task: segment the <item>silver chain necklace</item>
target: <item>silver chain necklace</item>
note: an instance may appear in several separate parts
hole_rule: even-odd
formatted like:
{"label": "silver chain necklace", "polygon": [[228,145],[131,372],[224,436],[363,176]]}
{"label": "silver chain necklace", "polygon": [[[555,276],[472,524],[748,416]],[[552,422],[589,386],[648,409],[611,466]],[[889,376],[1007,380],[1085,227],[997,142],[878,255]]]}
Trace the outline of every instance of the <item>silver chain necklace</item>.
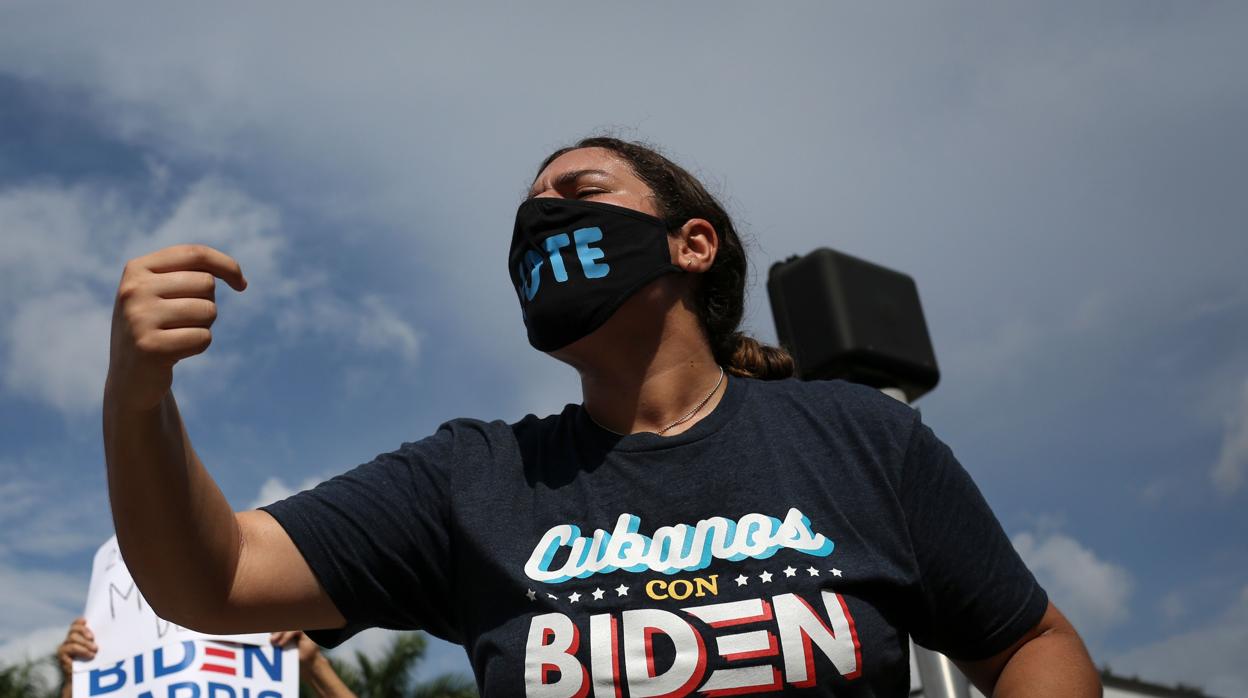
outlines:
{"label": "silver chain necklace", "polygon": [[[691,410],[683,416],[672,422],[655,433],[660,436],[675,427],[689,420],[708,403],[712,396],[717,392],[723,381],[725,376],[725,369],[720,365],[720,375],[715,385],[709,393]],[[611,433],[622,437],[627,435],[608,428],[597,422],[586,409],[586,414],[594,424]]]}

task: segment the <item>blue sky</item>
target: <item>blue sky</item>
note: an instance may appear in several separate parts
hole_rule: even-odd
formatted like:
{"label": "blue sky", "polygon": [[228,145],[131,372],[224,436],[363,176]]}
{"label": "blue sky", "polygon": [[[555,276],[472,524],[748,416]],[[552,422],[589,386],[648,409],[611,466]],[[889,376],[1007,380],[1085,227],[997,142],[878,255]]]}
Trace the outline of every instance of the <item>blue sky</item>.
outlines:
{"label": "blue sky", "polygon": [[[568,3],[486,9],[350,8],[215,3],[211,10],[134,2],[94,7],[16,1],[0,9],[0,658],[53,645],[82,604],[92,552],[111,532],[97,422],[112,292],[125,259],[177,241],[209,242],[240,258],[252,286],[242,295],[224,291],[212,350],[179,366],[175,386],[197,448],[234,504],[245,508],[364,461],[457,416],[510,419],[553,411],[580,396],[574,373],[528,347],[503,266],[514,208],[541,158],[555,147],[603,129],[657,143],[712,184],[753,240],[749,329],[774,340],[763,280],[771,262],[824,244],[912,274],[919,285],[944,381],[919,406],[978,481],[1018,548],[1088,640],[1098,662],[1154,680],[1194,682],[1226,695],[1248,693],[1248,545],[1248,486],[1248,161],[1245,8],[1232,3],[1127,3],[867,8],[817,3],[588,6]],[[456,649],[439,647],[435,665],[467,666]]]}

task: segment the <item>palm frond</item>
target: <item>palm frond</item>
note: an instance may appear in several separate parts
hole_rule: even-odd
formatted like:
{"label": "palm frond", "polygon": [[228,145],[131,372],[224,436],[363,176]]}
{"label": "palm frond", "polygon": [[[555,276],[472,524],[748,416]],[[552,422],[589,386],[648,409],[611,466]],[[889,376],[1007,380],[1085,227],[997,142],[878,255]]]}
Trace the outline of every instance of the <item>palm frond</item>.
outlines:
{"label": "palm frond", "polygon": [[416,685],[410,694],[408,698],[479,698],[475,682],[464,676],[456,674],[444,674]]}
{"label": "palm frond", "polygon": [[0,698],[52,698],[56,693],[56,688],[50,686],[40,674],[35,662],[29,660],[21,663],[0,667]]}
{"label": "palm frond", "polygon": [[396,634],[381,656],[372,659],[356,651],[354,664],[330,657],[331,664],[345,684],[360,698],[476,698],[478,694],[473,679],[462,675],[442,675],[428,681],[417,681],[416,670],[427,650],[428,643],[426,636],[418,631]]}

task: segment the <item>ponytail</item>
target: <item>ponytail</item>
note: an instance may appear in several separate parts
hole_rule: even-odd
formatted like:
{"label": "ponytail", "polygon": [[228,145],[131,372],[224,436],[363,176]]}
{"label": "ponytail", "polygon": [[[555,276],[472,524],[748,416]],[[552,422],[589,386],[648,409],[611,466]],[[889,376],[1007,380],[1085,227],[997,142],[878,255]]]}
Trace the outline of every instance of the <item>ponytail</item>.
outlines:
{"label": "ponytail", "polygon": [[726,345],[731,348],[722,357],[717,353],[716,357],[730,375],[767,380],[788,378],[795,376],[795,364],[790,354],[783,348],[764,344],[753,338],[739,332],[734,332],[728,338]]}

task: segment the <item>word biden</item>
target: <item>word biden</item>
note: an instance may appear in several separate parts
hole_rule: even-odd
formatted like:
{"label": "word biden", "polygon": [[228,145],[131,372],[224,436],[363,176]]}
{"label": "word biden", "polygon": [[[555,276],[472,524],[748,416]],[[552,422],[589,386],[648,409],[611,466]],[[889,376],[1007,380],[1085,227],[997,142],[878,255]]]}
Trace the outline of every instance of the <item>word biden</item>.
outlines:
{"label": "word biden", "polygon": [[[92,698],[110,694],[133,695],[136,690],[139,698],[256,698],[281,698],[282,665],[280,648],[200,641],[185,641],[121,660],[110,666],[90,669],[87,685],[87,695]],[[208,679],[209,674],[221,677],[221,682]]]}
{"label": "word biden", "polygon": [[682,608],[677,610],[637,609],[591,615],[586,623],[557,612],[532,617],[527,638],[524,671],[526,694],[529,698],[586,698],[592,690],[593,698],[618,698],[624,685],[632,698],[665,698],[699,693],[710,696],[783,691],[787,685],[796,688],[853,681],[861,677],[862,655],[854,620],[843,597],[827,590],[820,592],[823,612],[795,593]]}

